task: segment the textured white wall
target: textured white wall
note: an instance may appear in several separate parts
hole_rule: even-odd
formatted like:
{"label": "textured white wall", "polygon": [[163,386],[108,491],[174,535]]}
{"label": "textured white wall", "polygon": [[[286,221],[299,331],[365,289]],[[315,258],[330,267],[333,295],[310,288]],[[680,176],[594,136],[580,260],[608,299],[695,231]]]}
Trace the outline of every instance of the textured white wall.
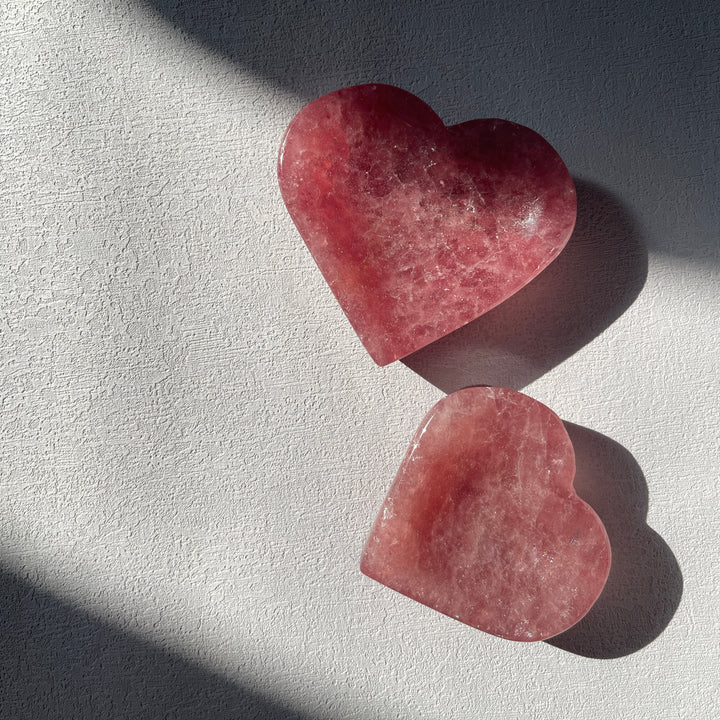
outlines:
{"label": "textured white wall", "polygon": [[[719,11],[709,2],[571,3],[379,2],[340,3],[172,0],[6,0],[0,12],[1,121],[0,424],[0,702],[6,718],[563,718],[710,718],[719,712],[718,521],[718,158],[717,148]],[[331,89],[366,81],[394,82],[424,97],[449,124],[483,115],[509,118],[538,130],[555,145],[579,183],[580,218],[575,238],[547,275],[504,308],[404,363],[378,369],[361,348],[291,224],[275,184],[275,156],[284,127],[303,103]],[[607,592],[584,624],[550,644],[519,645],[482,635],[362,578],[357,567],[364,539],[418,421],[442,393],[470,383],[497,383],[523,389],[567,419],[579,458],[578,485],[607,522],[617,559]]]}

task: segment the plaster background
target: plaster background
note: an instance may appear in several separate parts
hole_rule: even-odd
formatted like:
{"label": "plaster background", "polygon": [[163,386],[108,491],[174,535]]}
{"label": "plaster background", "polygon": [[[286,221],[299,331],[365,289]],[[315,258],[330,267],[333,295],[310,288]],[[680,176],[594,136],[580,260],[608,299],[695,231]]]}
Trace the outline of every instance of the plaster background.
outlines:
{"label": "plaster background", "polygon": [[[571,3],[376,2],[340,3],[135,0],[8,0],[0,10],[1,123],[0,250],[0,711],[7,718],[556,718],[561,717],[710,718],[720,711],[719,665],[718,376],[718,71],[720,15],[711,2]],[[367,81],[391,82],[421,95],[448,124],[480,116],[505,117],[538,130],[555,146],[579,183],[580,215],[577,234],[545,278],[504,309],[402,363],[378,369],[361,348],[290,222],[275,183],[275,157],[285,125],[307,100],[339,87]],[[520,645],[485,636],[386,590],[358,573],[363,541],[419,420],[445,392],[473,382],[509,385],[547,404],[567,422],[578,452],[578,486],[607,522],[617,560],[609,588],[588,622],[550,644]]]}

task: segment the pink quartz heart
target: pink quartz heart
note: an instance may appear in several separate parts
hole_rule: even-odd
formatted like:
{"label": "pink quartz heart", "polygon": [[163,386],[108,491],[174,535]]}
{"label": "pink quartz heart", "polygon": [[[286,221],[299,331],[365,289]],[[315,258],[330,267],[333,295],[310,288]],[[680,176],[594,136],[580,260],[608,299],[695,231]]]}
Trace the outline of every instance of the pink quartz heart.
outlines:
{"label": "pink quartz heart", "polygon": [[522,288],[559,254],[573,231],[576,214],[575,186],[561,158],[541,136],[526,127],[504,120],[482,119],[446,127],[433,110],[416,96],[392,86],[372,84],[335,91],[308,104],[292,119],[283,139],[278,162],[278,176],[282,196],[292,218],[339,303],[371,356],[381,366],[415,351],[480,316]]}
{"label": "pink quartz heart", "polygon": [[586,615],[604,587],[612,561],[608,537],[599,517],[573,490],[575,464],[573,448],[562,421],[544,405],[514,390],[477,387],[461,390],[440,401],[423,420],[380,511],[365,548],[361,563],[362,572],[380,583],[471,626],[500,637],[521,641],[536,641],[560,634]]}

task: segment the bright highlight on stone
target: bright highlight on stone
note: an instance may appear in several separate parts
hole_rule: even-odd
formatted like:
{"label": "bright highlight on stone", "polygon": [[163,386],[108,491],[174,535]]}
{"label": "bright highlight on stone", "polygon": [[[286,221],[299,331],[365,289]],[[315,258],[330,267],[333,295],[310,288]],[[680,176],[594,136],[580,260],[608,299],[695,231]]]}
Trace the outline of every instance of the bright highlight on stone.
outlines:
{"label": "bright highlight on stone", "polygon": [[575,472],[574,450],[561,420],[544,405],[516,391],[475,386],[455,393],[440,401],[423,420],[378,516],[361,559],[361,571],[382,584],[462,622],[499,637],[521,641],[538,641],[563,632],[582,618],[600,595],[610,570],[611,552],[606,530],[593,510],[575,494],[572,484]]}
{"label": "bright highlight on stone", "polygon": [[407,355],[480,316],[522,288],[557,256],[571,235],[577,213],[574,183],[559,156],[541,136],[527,128],[505,120],[481,119],[447,127],[427,104],[404,90],[385,85],[362,85],[333,92],[310,103],[291,121],[282,142],[278,166],[280,190],[292,218],[335,296],[372,358],[382,366]]}

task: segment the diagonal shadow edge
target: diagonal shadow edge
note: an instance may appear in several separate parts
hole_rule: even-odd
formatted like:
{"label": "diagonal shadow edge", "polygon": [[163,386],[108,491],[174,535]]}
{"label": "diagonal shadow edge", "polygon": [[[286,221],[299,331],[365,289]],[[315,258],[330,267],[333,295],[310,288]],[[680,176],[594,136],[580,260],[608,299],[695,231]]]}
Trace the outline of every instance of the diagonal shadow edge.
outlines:
{"label": "diagonal shadow edge", "polygon": [[[611,34],[589,55],[582,33],[607,24],[607,17],[600,11],[575,15],[577,2],[554,3],[529,12],[508,4],[483,2],[472,8],[466,3],[385,3],[380,0],[363,0],[350,4],[330,0],[271,2],[256,0],[134,0],[139,5],[172,28],[275,88],[282,89],[307,102],[338,88],[368,82],[389,82],[420,95],[451,123],[461,122],[480,116],[506,117],[503,107],[515,108],[507,118],[527,123],[542,133],[568,133],[574,137],[585,121],[601,129],[602,137],[615,144],[610,128],[598,122],[592,110],[578,103],[574,83],[567,82],[581,61],[587,81],[584,85],[593,88],[592,78],[607,74],[607,53],[615,50]],[[676,148],[675,158],[693,158],[699,146],[714,148],[714,139],[701,120],[693,133],[677,123],[677,113],[668,109],[693,105],[697,119],[713,116],[711,73],[697,75],[696,66],[707,63],[707,53],[684,40],[683,16],[669,7],[653,9],[654,23],[662,23],[664,42],[640,46],[638,75],[645,78],[646,92],[638,96],[626,124],[647,123],[646,102],[654,102],[651,87],[661,85],[665,101],[655,121],[670,133],[665,142]],[[652,251],[715,263],[720,260],[718,236],[712,222],[699,225],[680,203],[666,214],[668,224],[679,214],[683,218],[679,224],[696,230],[680,237],[653,235]],[[521,112],[545,103],[541,88],[551,89],[555,107],[551,126],[540,127],[518,115],[518,104],[508,96],[508,78],[512,78],[513,94],[522,98]],[[688,53],[687,63],[693,70],[664,83],[656,69]],[[669,171],[662,163],[638,169],[637,158],[625,158],[624,174],[634,176]],[[542,27],[545,63],[537,64],[534,50],[527,47],[527,37],[534,37]],[[548,22],[564,28],[571,16],[580,35],[568,45],[566,32],[547,33]],[[696,186],[699,204],[713,207],[712,178]],[[698,18],[707,16],[711,4],[700,0],[692,0]],[[678,168],[673,165],[663,182],[674,184]],[[635,12],[625,3],[618,3],[616,15]],[[614,95],[603,95],[599,101],[611,107],[616,104]],[[589,148],[585,153],[597,163],[598,148]],[[508,55],[506,50],[512,46],[525,50]],[[697,83],[707,88],[705,93],[697,94]],[[388,47],[393,48],[395,61],[388,57]],[[587,146],[590,138],[582,137],[577,140]]]}
{"label": "diagonal shadow edge", "polygon": [[183,658],[179,654],[99,620],[42,590],[7,570],[0,568],[0,706],[3,717],[55,720],[75,720],[171,718],[180,720],[253,718],[257,720],[310,720],[305,715]]}

